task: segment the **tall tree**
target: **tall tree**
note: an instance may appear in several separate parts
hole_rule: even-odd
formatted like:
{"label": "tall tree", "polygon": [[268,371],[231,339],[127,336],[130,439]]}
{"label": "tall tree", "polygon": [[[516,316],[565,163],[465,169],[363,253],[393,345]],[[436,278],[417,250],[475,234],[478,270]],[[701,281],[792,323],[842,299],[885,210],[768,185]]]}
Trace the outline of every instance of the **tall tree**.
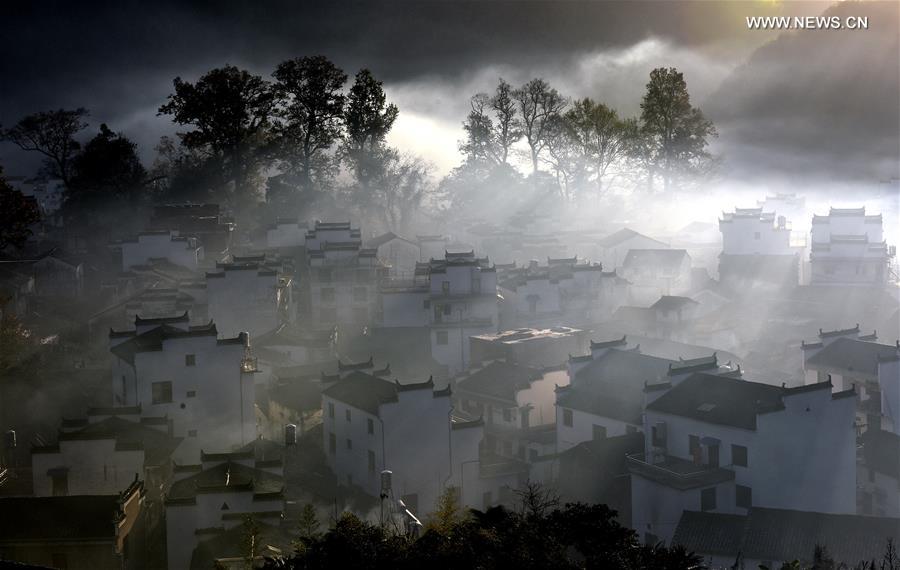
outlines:
{"label": "tall tree", "polygon": [[20,249],[24,246],[28,238],[32,233],[30,227],[40,220],[40,213],[36,200],[25,197],[20,191],[16,190],[8,183],[3,175],[3,170],[0,166],[0,252],[11,246]]}
{"label": "tall tree", "polygon": [[67,199],[74,202],[82,202],[111,197],[130,197],[144,184],[147,174],[137,154],[137,145],[121,134],[114,133],[106,124],[101,124],[99,133],[84,146],[84,150],[73,159],[73,175]]}
{"label": "tall tree", "polygon": [[490,106],[494,113],[494,136],[498,150],[499,163],[507,164],[512,146],[521,139],[523,135],[521,122],[518,116],[512,86],[501,78],[493,96],[490,100]]}
{"label": "tall tree", "polygon": [[341,91],[348,76],[323,55],[290,59],[279,64],[273,75],[276,80],[275,89],[280,105],[278,113],[281,121],[277,129],[279,137],[279,150],[288,173],[296,176],[303,190],[310,190],[314,179],[324,180],[330,171],[328,167],[329,160],[323,157],[324,153],[333,146],[341,134],[345,98]]}
{"label": "tall tree", "polygon": [[488,113],[488,107],[490,103],[490,97],[483,93],[478,93],[470,99],[470,111],[462,126],[465,133],[465,138],[459,142],[459,149],[469,163],[477,162],[487,164],[494,164],[502,159],[497,152],[497,143],[494,131],[494,124]]}
{"label": "tall tree", "polygon": [[25,116],[16,125],[2,132],[2,138],[13,143],[25,151],[41,153],[45,158],[45,169],[48,175],[61,179],[68,187],[71,180],[71,165],[73,157],[77,154],[81,147],[75,136],[88,125],[85,121],[88,111],[82,108],[71,110],[62,109],[37,113]]}
{"label": "tall tree", "polygon": [[512,97],[517,103],[522,126],[522,132],[530,149],[530,157],[534,173],[538,172],[540,155],[547,143],[547,137],[554,118],[564,109],[567,103],[563,97],[543,79],[535,78],[513,92]]}
{"label": "tall tree", "polygon": [[177,77],[173,80],[174,91],[159,109],[159,115],[171,115],[175,124],[192,126],[193,130],[177,133],[182,143],[191,150],[199,151],[218,165],[222,187],[231,186],[230,197],[233,205],[247,204],[258,191],[258,174],[269,158],[272,120],[275,98],[271,85],[260,77],[231,65],[209,71],[194,84]]}
{"label": "tall tree", "polygon": [[374,203],[371,190],[372,182],[384,174],[385,164],[390,155],[385,149],[386,137],[397,118],[399,112],[397,106],[388,102],[381,82],[376,79],[369,70],[364,69],[357,73],[346,101],[343,118],[345,127],[345,136],[343,148],[343,155],[353,172],[355,183],[354,193],[357,200],[357,205],[365,207]]}
{"label": "tall tree", "polygon": [[632,134],[626,122],[620,119],[616,111],[601,103],[586,98],[575,102],[565,115],[566,123],[569,127],[569,132],[578,148],[598,194],[602,193],[607,187],[606,181],[616,167],[621,167],[630,147]]}
{"label": "tall tree", "polygon": [[656,68],[651,73],[646,92],[641,103],[642,134],[646,137],[653,170],[662,176],[665,190],[669,190],[678,175],[702,172],[713,157],[707,150],[709,137],[716,137],[716,131],[711,121],[707,120],[699,109],[692,106],[683,74],[674,68]]}

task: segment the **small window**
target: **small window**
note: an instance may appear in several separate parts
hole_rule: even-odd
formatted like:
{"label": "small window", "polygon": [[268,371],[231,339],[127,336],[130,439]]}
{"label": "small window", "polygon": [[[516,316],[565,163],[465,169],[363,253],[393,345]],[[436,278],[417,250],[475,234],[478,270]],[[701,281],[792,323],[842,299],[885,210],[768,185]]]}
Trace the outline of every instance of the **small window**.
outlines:
{"label": "small window", "polygon": [[504,408],[502,412],[504,422],[508,422],[512,421],[512,418],[511,409],[507,408]]}
{"label": "small window", "polygon": [[193,354],[189,354],[185,355],[185,366],[187,366],[191,367],[196,365],[196,356]]}
{"label": "small window", "polygon": [[732,444],[731,448],[732,452],[732,464],[736,466],[748,467],[748,451],[745,446],[737,445]]}
{"label": "small window", "polygon": [[371,419],[367,419],[367,433],[370,434],[374,434],[374,421],[370,418]]}
{"label": "small window", "polygon": [[442,311],[444,316],[450,316],[452,313],[452,305],[450,304],[444,304],[442,307]]}
{"label": "small window", "polygon": [[186,397],[191,398],[196,397],[196,391],[191,390],[186,392]]}
{"label": "small window", "polygon": [[329,433],[329,453],[333,455],[336,451],[336,438],[334,433]]}
{"label": "small window", "polygon": [[607,428],[604,426],[595,424],[592,428],[592,432],[593,440],[599,440],[606,439],[607,435]]}
{"label": "small window", "polygon": [[328,415],[331,419],[335,417],[335,406],[333,402],[329,402],[328,405]]}
{"label": "small window", "polygon": [[563,425],[567,427],[573,427],[573,414],[572,410],[568,409],[563,409]]}
{"label": "small window", "polygon": [[188,437],[197,437],[198,430],[189,430],[188,433]]}
{"label": "small window", "polygon": [[448,331],[436,331],[436,345],[448,345],[449,339]]}
{"label": "small window", "polygon": [[172,402],[172,382],[156,382],[152,383],[152,404],[163,404]]}
{"label": "small window", "polygon": [[347,422],[351,422],[351,411],[348,407],[345,411],[345,418]]}
{"label": "small window", "polygon": [[441,287],[442,285],[442,293],[446,295],[450,293],[450,282],[448,281],[443,281]]}
{"label": "small window", "polygon": [[368,450],[368,471],[371,475],[375,472],[376,466],[375,458],[375,454],[372,450]]}
{"label": "small window", "polygon": [[709,488],[701,490],[701,511],[709,511],[717,509],[716,498],[716,489],[714,486],[713,488]]}
{"label": "small window", "polygon": [[428,299],[427,299],[423,301],[423,308],[426,309],[430,309],[431,305],[431,301]]}
{"label": "small window", "polygon": [[348,438],[346,440],[346,449],[351,450],[352,450],[352,440]]}
{"label": "small window", "polygon": [[752,489],[749,487],[740,485],[736,485],[736,495],[735,502],[737,507],[749,509],[752,504]]}
{"label": "small window", "polygon": [[52,496],[66,496],[69,494],[68,479],[68,472],[65,470],[60,470],[58,471],[54,471],[51,476],[52,482]]}

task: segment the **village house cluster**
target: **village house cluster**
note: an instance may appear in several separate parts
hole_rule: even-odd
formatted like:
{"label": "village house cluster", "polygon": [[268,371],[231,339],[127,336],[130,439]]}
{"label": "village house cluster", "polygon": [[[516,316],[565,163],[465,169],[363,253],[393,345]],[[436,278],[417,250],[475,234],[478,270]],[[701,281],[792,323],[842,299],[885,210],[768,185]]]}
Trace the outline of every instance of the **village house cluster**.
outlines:
{"label": "village house cluster", "polygon": [[[352,221],[278,219],[262,232],[246,234],[215,204],[180,204],[157,207],[143,230],[100,251],[84,251],[75,243],[0,262],[0,289],[9,300],[1,310],[34,325],[33,350],[66,387],[43,393],[40,419],[17,385],[0,384],[4,438],[0,455],[0,558],[63,568],[201,568],[239,556],[247,532],[263,535],[270,555],[289,550],[305,503],[329,514],[348,508],[382,523],[419,524],[452,486],[462,506],[479,509],[514,503],[516,490],[538,481],[567,500],[606,503],[647,543],[681,544],[715,564],[769,564],[807,556],[820,541],[856,560],[880,555],[884,544],[858,539],[863,531],[900,540],[900,340],[895,249],[885,242],[882,217],[857,207],[806,216],[801,197],[780,195],[722,214],[716,225],[697,221],[670,235],[647,236],[623,225],[599,229],[532,215],[513,224],[471,221],[452,235],[376,235]],[[54,330],[55,320],[74,324],[102,348],[74,353]],[[44,208],[53,209],[53,187],[34,189]],[[803,529],[804,544],[790,540],[790,529]]]}

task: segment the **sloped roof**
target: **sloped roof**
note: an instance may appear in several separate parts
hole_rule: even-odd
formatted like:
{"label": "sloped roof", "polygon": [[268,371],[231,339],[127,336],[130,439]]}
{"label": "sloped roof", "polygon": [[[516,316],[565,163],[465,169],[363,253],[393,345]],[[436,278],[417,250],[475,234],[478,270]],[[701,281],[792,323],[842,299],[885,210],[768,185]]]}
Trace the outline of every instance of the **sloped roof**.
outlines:
{"label": "sloped roof", "polygon": [[666,245],[662,242],[654,239],[633,230],[626,228],[624,228],[613,233],[595,242],[601,247],[607,248],[614,247],[626,241],[635,237],[641,237],[658,243],[661,245]]}
{"label": "sloped roof", "polygon": [[379,405],[383,403],[397,401],[397,387],[396,383],[368,374],[355,370],[322,392],[323,395],[373,414],[377,414]]}
{"label": "sloped roof", "polygon": [[[141,334],[135,335],[110,349],[112,353],[128,363],[133,364],[136,353],[162,350],[163,341],[176,338],[181,338],[211,336],[216,338],[218,334],[215,324],[211,321],[207,325],[191,326],[187,331],[166,324],[156,327]],[[225,339],[217,339],[218,344],[233,344],[238,343],[246,345],[249,341],[246,333],[241,332],[237,337]],[[127,335],[121,332],[111,331],[110,337]]]}
{"label": "sloped roof", "polygon": [[24,540],[87,540],[92,539],[113,541],[116,537],[116,522],[120,515],[119,495],[81,495],[76,496],[42,497],[18,497],[0,498],[0,510],[3,514],[0,518],[0,543]]}
{"label": "sloped roof", "polygon": [[807,366],[814,366],[860,371],[870,374],[877,374],[877,362],[879,358],[885,359],[895,357],[899,351],[896,346],[888,345],[848,338],[838,338],[826,346],[816,354],[807,360]]}
{"label": "sloped roof", "polygon": [[415,247],[419,247],[418,244],[392,232],[387,232],[387,233],[374,237],[366,242],[366,247],[376,249],[385,244],[393,240],[397,239],[407,243]]}
{"label": "sloped roof", "polygon": [[686,250],[682,249],[632,249],[628,251],[622,266],[626,268],[641,266],[648,266],[659,267],[671,271],[679,269],[685,258],[689,258]]}
{"label": "sloped roof", "polygon": [[882,560],[888,539],[900,540],[900,519],[857,515],[842,515],[753,507],[746,516],[687,511],[683,513],[671,541],[699,554],[737,555],[739,551],[745,559],[756,560],[787,561],[798,560],[805,565],[812,561],[816,546],[823,545],[827,547],[829,554],[835,561],[853,565],[861,561]]}
{"label": "sloped roof", "polygon": [[73,432],[62,432],[57,436],[60,441],[103,439],[115,439],[117,447],[139,449],[143,449],[145,453],[145,463],[149,465],[160,465],[172,454],[182,440],[181,438],[174,438],[159,430],[148,427],[141,423],[127,420],[114,416],[93,423],[89,423],[83,428]]}
{"label": "sloped roof", "polygon": [[741,549],[745,529],[748,517],[744,515],[724,514],[714,514],[705,512],[683,511],[672,540],[672,544],[680,544],[690,551],[703,555],[709,555],[736,556]]}
{"label": "sloped roof", "polygon": [[700,421],[752,430],[756,429],[756,414],[778,410],[783,407],[782,399],[785,389],[777,386],[703,373],[695,373],[647,406],[647,410],[695,419]]}
{"label": "sloped roof", "polygon": [[561,453],[560,460],[568,465],[570,461],[597,471],[601,470],[614,475],[620,475],[628,473],[627,460],[626,455],[642,452],[644,447],[644,434],[639,432],[619,436],[595,439],[583,442]]}
{"label": "sloped roof", "polygon": [[277,494],[283,491],[284,485],[282,477],[261,469],[256,469],[236,462],[226,461],[187,478],[174,482],[166,496],[166,502],[176,502],[189,501],[195,498],[197,494],[207,492],[237,492],[246,491],[255,494]]}
{"label": "sloped roof", "polygon": [[688,297],[664,295],[651,306],[650,309],[665,311],[672,311],[677,310],[687,305],[696,305],[700,303]]}
{"label": "sloped roof", "polygon": [[500,399],[514,401],[517,392],[530,386],[531,382],[542,377],[543,373],[539,369],[501,361],[494,361],[483,368],[473,373],[458,383],[458,388],[469,392],[482,394]]}

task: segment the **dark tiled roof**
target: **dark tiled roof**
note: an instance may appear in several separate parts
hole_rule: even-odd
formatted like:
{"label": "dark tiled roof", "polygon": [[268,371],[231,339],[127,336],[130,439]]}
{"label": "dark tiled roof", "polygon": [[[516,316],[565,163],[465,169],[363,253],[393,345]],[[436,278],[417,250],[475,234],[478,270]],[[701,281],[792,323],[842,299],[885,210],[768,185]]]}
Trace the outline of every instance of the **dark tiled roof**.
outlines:
{"label": "dark tiled roof", "polygon": [[494,361],[483,368],[473,373],[458,383],[458,389],[473,393],[481,394],[504,400],[515,401],[515,395],[519,390],[526,389],[530,386],[531,382],[542,377],[542,373],[537,369],[501,361]]}
{"label": "dark tiled roof", "polygon": [[605,248],[614,247],[634,237],[641,237],[655,241],[661,245],[665,245],[663,243],[627,228],[624,228],[596,242],[601,247]]}
{"label": "dark tiled roof", "polygon": [[826,545],[830,554],[835,560],[855,564],[861,561],[878,560],[883,556],[888,537],[897,542],[900,537],[900,520],[896,519],[853,515],[837,515],[776,509],[752,508],[742,544],[742,550],[746,558],[781,561],[798,559],[802,562],[811,562],[816,545]]}
{"label": "dark tiled roof", "polygon": [[214,323],[210,322],[207,326],[190,327],[187,331],[165,324],[156,327],[141,334],[135,336],[111,348],[110,351],[121,359],[132,364],[134,363],[134,355],[140,352],[157,351],[162,350],[163,341],[167,339],[197,336],[217,336],[217,330]]}
{"label": "dark tiled roof", "polygon": [[120,517],[119,495],[82,495],[59,497],[20,497],[0,498],[0,543],[24,540],[83,540],[96,539],[113,541],[116,535],[115,521]]}
{"label": "dark tiled roof", "polygon": [[677,310],[687,305],[696,305],[700,303],[690,298],[681,296],[663,296],[649,308],[656,310],[669,311]]}
{"label": "dark tiled roof", "polygon": [[868,429],[861,438],[865,463],[868,468],[896,479],[900,479],[900,436],[891,432],[880,430]]}
{"label": "dark tiled roof", "polygon": [[103,439],[115,439],[117,448],[143,449],[145,453],[145,464],[150,465],[160,465],[168,459],[182,440],[178,438],[172,438],[160,430],[154,429],[135,421],[130,421],[114,416],[88,425],[82,429],[72,432],[62,432],[58,434],[58,440],[63,441]]}
{"label": "dark tiled roof", "polygon": [[680,249],[651,249],[635,250],[629,250],[623,263],[623,267],[647,266],[658,267],[668,271],[674,271],[680,269],[681,265],[686,257],[688,257],[686,250]]}
{"label": "dark tiled roof", "polygon": [[249,467],[240,463],[230,462],[225,462],[173,483],[166,497],[166,502],[185,502],[195,499],[197,494],[207,492],[251,492],[255,495],[278,495],[282,492],[284,487],[283,478],[263,470]]}
{"label": "dark tiled roof", "polygon": [[704,555],[737,555],[741,548],[747,517],[743,515],[717,514],[703,512],[683,511],[672,540],[672,544],[680,544],[690,551]]}
{"label": "dark tiled roof", "polygon": [[691,418],[700,421],[752,430],[756,429],[756,414],[774,411],[783,408],[782,397],[785,391],[782,387],[697,372],[647,406],[648,410]]}
{"label": "dark tiled roof", "polygon": [[561,462],[567,466],[577,465],[596,473],[603,471],[609,474],[620,475],[628,473],[628,468],[626,459],[627,455],[641,452],[644,447],[644,433],[636,432],[631,434],[606,438],[601,438],[583,442],[561,453],[560,458]]}
{"label": "dark tiled roof", "polygon": [[875,374],[877,370],[877,362],[879,358],[885,359],[895,356],[898,351],[897,346],[887,345],[847,338],[838,338],[806,361],[808,366],[823,367],[864,372],[868,374]]}
{"label": "dark tiled roof", "polygon": [[379,405],[383,403],[397,401],[397,385],[393,382],[358,371],[354,371],[328,388],[323,391],[323,395],[373,414],[377,414]]}

